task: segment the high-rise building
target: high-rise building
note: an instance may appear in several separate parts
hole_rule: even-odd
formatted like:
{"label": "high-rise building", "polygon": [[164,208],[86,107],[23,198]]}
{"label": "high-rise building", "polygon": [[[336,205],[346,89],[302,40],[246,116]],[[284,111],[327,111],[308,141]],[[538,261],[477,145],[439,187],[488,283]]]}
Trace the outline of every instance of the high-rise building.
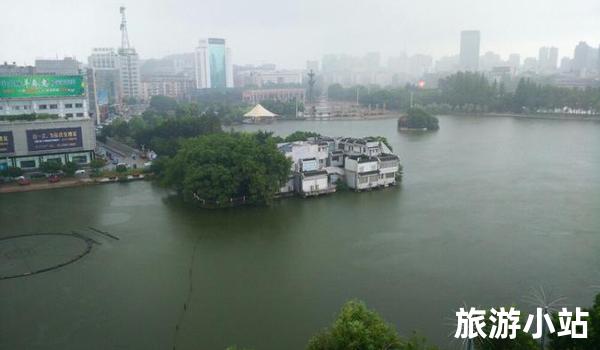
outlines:
{"label": "high-rise building", "polygon": [[195,72],[196,88],[200,89],[215,88],[233,88],[233,73],[231,57],[231,50],[226,47],[225,39],[217,38],[199,39],[199,44],[196,50],[195,67]]}
{"label": "high-rise building", "polygon": [[460,51],[460,69],[467,71],[477,71],[479,68],[480,42],[480,32],[473,30],[470,30],[461,32]]}
{"label": "high-rise building", "polygon": [[515,70],[515,71],[520,68],[521,63],[521,59],[520,54],[514,53],[512,54],[510,54],[508,60],[508,66],[509,66]]}
{"label": "high-rise building", "polygon": [[539,72],[542,73],[550,73],[554,72],[557,68],[558,62],[558,48],[554,47],[540,47],[538,56]]}
{"label": "high-rise building", "polygon": [[598,64],[600,60],[598,56],[600,50],[590,46],[585,42],[580,42],[575,49],[574,56],[571,63],[571,70],[581,76],[589,76],[591,72],[595,71],[599,68]]}
{"label": "high-rise building", "polygon": [[97,101],[100,106],[106,106],[120,102],[122,98],[121,90],[120,57],[113,48],[94,48],[91,55],[88,58],[88,64],[94,71],[96,87]]}

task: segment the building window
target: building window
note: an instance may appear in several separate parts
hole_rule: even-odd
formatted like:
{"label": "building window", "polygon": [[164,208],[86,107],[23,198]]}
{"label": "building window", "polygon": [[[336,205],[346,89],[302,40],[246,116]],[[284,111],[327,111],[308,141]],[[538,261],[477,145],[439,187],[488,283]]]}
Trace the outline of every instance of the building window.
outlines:
{"label": "building window", "polygon": [[88,163],[87,156],[83,155],[84,156],[73,156],[71,159],[72,162],[79,164],[83,164]]}
{"label": "building window", "polygon": [[81,103],[76,103],[75,106],[75,108],[82,108],[83,106],[83,104]]}
{"label": "building window", "polygon": [[[29,110],[30,109],[28,105],[24,105],[23,108],[25,110]],[[0,108],[1,110],[1,106]]]}
{"label": "building window", "polygon": [[35,160],[30,160],[26,161],[20,161],[19,163],[21,168],[34,168],[36,167],[36,163]]}
{"label": "building window", "polygon": [[43,110],[47,109],[47,105],[43,104],[42,105],[38,105],[38,109]]}
{"label": "building window", "polygon": [[83,117],[84,115],[84,113],[77,113],[76,116],[79,117]]}
{"label": "building window", "polygon": [[58,107],[58,105],[56,104],[50,104],[49,107],[51,109],[57,109]]}
{"label": "building window", "polygon": [[73,104],[69,103],[70,104],[66,104],[64,105],[66,109],[70,109],[73,108]]}
{"label": "building window", "polygon": [[62,164],[62,158],[58,157],[53,157],[55,158],[46,158],[46,162],[50,162],[58,164]]}
{"label": "building window", "polygon": [[72,113],[68,113],[64,116],[66,116],[66,118],[70,118],[74,116],[73,115]]}
{"label": "building window", "polygon": [[20,110],[20,106],[14,106],[14,108],[13,106],[14,110]]}

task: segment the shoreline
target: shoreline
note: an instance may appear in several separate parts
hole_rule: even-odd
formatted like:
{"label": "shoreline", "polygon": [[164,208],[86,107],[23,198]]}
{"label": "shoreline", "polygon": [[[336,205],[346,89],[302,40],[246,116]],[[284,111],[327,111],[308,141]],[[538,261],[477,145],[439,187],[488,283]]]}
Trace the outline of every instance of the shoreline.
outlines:
{"label": "shoreline", "polygon": [[[600,122],[600,115],[596,116],[575,115],[567,114],[528,114],[506,113],[441,113],[436,116],[469,117],[485,117],[489,118],[494,117],[508,117],[522,119],[534,119],[557,120],[580,121],[585,121]],[[275,123],[283,122],[304,121],[362,121],[375,120],[396,119],[403,115],[400,113],[396,113],[392,114],[387,114],[368,116],[356,117],[358,116],[345,117],[335,116],[337,117],[309,118],[288,118],[278,119],[272,122]],[[248,125],[267,125],[272,123],[264,124],[259,123],[251,124],[246,124],[240,123],[231,125],[231,126]]]}
{"label": "shoreline", "polygon": [[24,186],[14,183],[0,184],[0,194],[39,191],[56,189],[87,186],[135,181],[144,180],[145,176],[134,177],[130,175],[124,180],[106,178],[88,179],[64,179],[57,183],[41,182],[33,182],[29,185]]}

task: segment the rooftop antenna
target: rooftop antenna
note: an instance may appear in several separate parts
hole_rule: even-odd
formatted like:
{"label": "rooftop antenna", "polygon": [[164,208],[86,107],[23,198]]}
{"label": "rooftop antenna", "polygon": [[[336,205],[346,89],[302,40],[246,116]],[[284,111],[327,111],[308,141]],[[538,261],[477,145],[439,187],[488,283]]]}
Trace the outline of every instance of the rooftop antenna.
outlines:
{"label": "rooftop antenna", "polygon": [[125,7],[121,5],[120,9],[121,19],[121,23],[120,28],[122,37],[121,40],[121,48],[124,49],[129,49],[130,47],[127,30],[126,23]]}

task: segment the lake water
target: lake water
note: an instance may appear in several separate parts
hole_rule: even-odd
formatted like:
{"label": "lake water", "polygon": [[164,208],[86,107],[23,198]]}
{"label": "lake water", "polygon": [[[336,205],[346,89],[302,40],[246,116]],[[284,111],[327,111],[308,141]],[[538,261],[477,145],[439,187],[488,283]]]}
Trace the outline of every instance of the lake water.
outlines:
{"label": "lake water", "polygon": [[[365,193],[340,193],[316,199],[285,199],[270,207],[208,211],[187,207],[150,182],[140,182],[0,195],[0,237],[41,232],[81,233],[97,241],[91,253],[63,268],[27,277],[0,281],[0,349],[221,349],[234,344],[258,350],[302,349],[313,334],[330,323],[342,304],[350,298],[362,299],[405,335],[416,329],[438,345],[449,346],[455,309],[463,305],[498,306],[516,304],[526,311],[533,307],[524,301],[533,288],[543,287],[549,295],[566,298],[570,306],[591,306],[595,285],[600,285],[600,123],[503,118],[441,117],[439,133],[397,133],[395,120],[294,122],[239,127],[246,130],[268,129],[284,136],[296,130],[316,131],[329,136],[385,135],[401,158],[405,175],[401,187]],[[32,259],[77,253],[42,243],[25,254],[0,241],[5,267]],[[120,237],[117,241],[87,229],[93,227]]]}

